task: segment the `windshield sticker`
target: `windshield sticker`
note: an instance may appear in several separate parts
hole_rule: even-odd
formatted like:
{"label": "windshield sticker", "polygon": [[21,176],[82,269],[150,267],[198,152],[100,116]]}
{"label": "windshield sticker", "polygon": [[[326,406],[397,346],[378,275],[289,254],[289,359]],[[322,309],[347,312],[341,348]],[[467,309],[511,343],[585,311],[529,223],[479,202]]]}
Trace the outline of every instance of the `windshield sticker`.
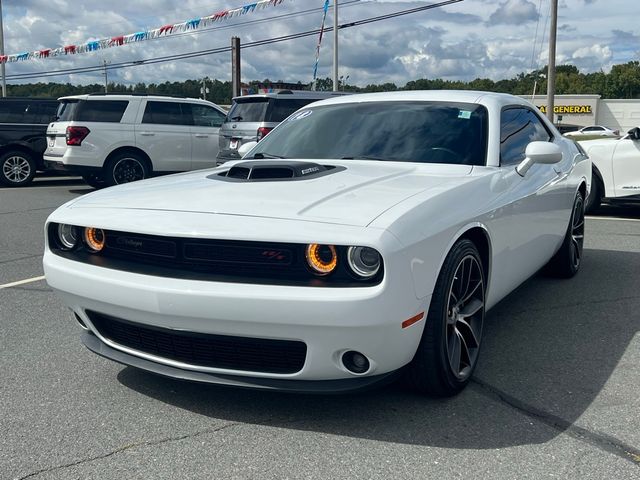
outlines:
{"label": "windshield sticker", "polygon": [[464,110],[460,110],[458,116],[458,118],[465,119],[470,119],[471,117],[471,111]]}
{"label": "windshield sticker", "polygon": [[314,112],[311,110],[308,110],[295,114],[290,117],[289,121],[293,121],[302,119],[307,117],[311,115]]}

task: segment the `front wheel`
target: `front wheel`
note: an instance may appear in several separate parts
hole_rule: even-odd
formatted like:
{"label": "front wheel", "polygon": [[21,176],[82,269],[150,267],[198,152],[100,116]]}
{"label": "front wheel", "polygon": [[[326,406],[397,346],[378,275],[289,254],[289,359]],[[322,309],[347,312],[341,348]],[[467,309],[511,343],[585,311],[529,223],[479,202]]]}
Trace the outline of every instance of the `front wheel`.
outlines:
{"label": "front wheel", "polygon": [[414,357],[407,369],[407,380],[414,389],[435,396],[451,396],[457,394],[468,384],[477,364],[480,348],[485,311],[485,285],[483,267],[479,252],[472,241],[464,239],[456,243],[447,256],[438,278],[431,301],[421,341]]}
{"label": "front wheel", "polygon": [[0,184],[11,187],[20,187],[30,184],[35,175],[36,171],[35,162],[30,155],[20,151],[10,151],[0,156]]}
{"label": "front wheel", "polygon": [[149,170],[144,159],[137,154],[131,153],[122,153],[110,158],[105,167],[104,176],[104,180],[107,185],[111,186],[141,180],[149,177]]}

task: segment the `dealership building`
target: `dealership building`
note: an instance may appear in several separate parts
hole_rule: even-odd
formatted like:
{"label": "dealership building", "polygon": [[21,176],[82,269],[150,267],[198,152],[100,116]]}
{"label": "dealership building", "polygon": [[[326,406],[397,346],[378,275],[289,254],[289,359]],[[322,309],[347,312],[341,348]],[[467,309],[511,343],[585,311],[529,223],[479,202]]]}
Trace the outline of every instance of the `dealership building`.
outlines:
{"label": "dealership building", "polygon": [[[632,128],[640,126],[640,99],[630,99],[626,100],[614,99],[601,99],[599,95],[555,95],[554,124],[568,124],[581,126],[600,125],[619,130],[622,134]],[[522,96],[533,103],[544,112],[546,108],[547,95],[536,95],[532,100],[531,96]]]}

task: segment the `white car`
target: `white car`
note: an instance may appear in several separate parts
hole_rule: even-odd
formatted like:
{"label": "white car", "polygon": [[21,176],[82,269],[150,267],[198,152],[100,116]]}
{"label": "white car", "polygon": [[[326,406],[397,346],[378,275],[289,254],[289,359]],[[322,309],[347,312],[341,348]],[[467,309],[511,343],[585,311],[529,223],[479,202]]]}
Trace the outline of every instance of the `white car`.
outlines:
{"label": "white car", "polygon": [[596,125],[588,126],[575,131],[566,132],[565,136],[571,137],[596,136],[608,137],[619,138],[619,130],[615,130],[604,126]]}
{"label": "white car", "polygon": [[589,213],[595,212],[603,201],[611,203],[617,203],[640,202],[640,126],[630,130],[626,136],[618,140],[593,140],[580,143],[592,161],[593,167],[593,182],[592,189],[587,201],[586,210]]}
{"label": "white car", "polygon": [[44,163],[47,168],[81,176],[93,187],[108,186],[144,179],[162,173],[188,171],[216,166],[220,128],[226,117],[226,112],[213,103],[198,99],[151,95],[101,94],[61,97],[56,121],[50,124],[47,131],[48,146],[44,154]]}
{"label": "white car", "polygon": [[544,265],[557,276],[572,277],[581,265],[584,230],[583,204],[591,182],[591,163],[570,140],[566,139],[527,101],[505,94],[453,91],[414,91],[347,96],[314,103],[293,114],[256,145],[245,158],[217,168],[119,186],[85,195],[60,207],[47,219],[44,269],[47,281],[70,308],[84,331],[81,339],[89,349],[112,360],[171,377],[237,386],[311,392],[340,391],[364,387],[403,372],[418,391],[444,396],[456,394],[467,384],[477,363],[485,312]]}

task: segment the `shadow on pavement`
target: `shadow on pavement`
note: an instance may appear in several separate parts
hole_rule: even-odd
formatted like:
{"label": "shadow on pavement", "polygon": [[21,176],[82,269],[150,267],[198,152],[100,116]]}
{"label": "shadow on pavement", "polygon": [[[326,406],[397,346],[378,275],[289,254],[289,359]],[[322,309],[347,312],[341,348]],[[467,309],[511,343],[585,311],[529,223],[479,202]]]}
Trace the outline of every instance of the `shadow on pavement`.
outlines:
{"label": "shadow on pavement", "polygon": [[604,204],[594,213],[589,215],[596,217],[612,217],[634,219],[640,219],[640,203],[630,203],[628,204]]}
{"label": "shadow on pavement", "polygon": [[[640,329],[640,294],[637,289],[637,272],[640,268],[640,254],[586,249],[582,271],[572,280],[555,280],[536,275],[493,309],[488,316],[485,328],[483,350],[476,375],[478,381],[545,412],[563,419],[568,427],[587,409],[609,378],[635,333]],[[390,442],[425,445],[448,448],[487,449],[546,442],[557,435],[562,427],[548,428],[519,413],[487,392],[486,388],[473,383],[458,397],[441,400],[427,398],[408,392],[396,384],[365,393],[337,396],[308,396],[233,389],[175,381],[128,367],[120,371],[118,378],[123,385],[160,401],[203,415],[233,422],[257,424]]]}

